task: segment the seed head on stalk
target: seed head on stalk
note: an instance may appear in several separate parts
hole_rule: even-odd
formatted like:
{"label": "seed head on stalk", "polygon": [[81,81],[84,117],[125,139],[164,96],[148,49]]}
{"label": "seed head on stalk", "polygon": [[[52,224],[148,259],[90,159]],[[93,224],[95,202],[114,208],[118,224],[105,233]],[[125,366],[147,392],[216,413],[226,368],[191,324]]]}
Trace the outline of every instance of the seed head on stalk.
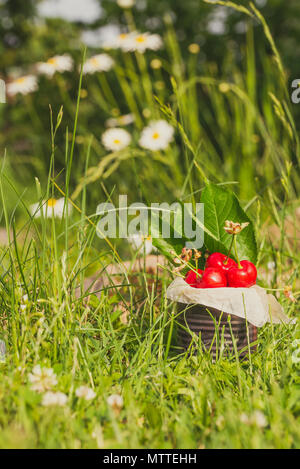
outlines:
{"label": "seed head on stalk", "polygon": [[227,233],[232,235],[232,239],[228,253],[225,261],[224,262],[225,266],[227,264],[233,245],[235,249],[235,255],[237,260],[238,266],[238,268],[241,268],[241,265],[238,256],[236,241],[236,235],[238,234],[245,228],[249,225],[249,222],[240,223],[227,220],[226,219],[224,229]]}

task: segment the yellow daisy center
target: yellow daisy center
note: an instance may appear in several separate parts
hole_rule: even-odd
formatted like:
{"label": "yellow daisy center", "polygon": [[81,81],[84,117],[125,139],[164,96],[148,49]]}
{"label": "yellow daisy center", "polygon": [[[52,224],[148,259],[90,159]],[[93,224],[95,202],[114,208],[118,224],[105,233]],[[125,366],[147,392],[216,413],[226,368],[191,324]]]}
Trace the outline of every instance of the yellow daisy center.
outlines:
{"label": "yellow daisy center", "polygon": [[120,144],[121,143],[119,139],[114,139],[113,143],[116,144]]}
{"label": "yellow daisy center", "polygon": [[146,39],[145,36],[137,36],[135,40],[137,41],[135,42],[141,43],[145,42]]}
{"label": "yellow daisy center", "polygon": [[19,78],[15,81],[19,84],[21,84],[25,82],[26,78],[25,77],[21,77]]}
{"label": "yellow daisy center", "polygon": [[48,199],[48,207],[54,207],[56,205],[57,201],[57,200],[53,198],[49,198],[51,199]]}
{"label": "yellow daisy center", "polygon": [[124,34],[120,34],[119,37],[122,41],[123,40],[127,38],[127,34],[123,33]]}
{"label": "yellow daisy center", "polygon": [[55,65],[57,63],[57,59],[55,58],[52,58],[48,59],[47,63],[51,65]]}
{"label": "yellow daisy center", "polygon": [[158,132],[154,132],[152,136],[153,139],[155,140],[159,138],[159,136],[160,136]]}
{"label": "yellow daisy center", "polygon": [[99,62],[98,58],[91,58],[90,61],[92,65],[96,66],[100,63]]}

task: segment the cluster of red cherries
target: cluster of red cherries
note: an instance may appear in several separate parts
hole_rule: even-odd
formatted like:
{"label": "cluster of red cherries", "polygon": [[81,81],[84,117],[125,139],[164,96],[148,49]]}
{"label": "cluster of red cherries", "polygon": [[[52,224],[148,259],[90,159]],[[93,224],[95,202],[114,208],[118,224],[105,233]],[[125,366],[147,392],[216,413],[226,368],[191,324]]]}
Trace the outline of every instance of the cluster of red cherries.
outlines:
{"label": "cluster of red cherries", "polygon": [[257,274],[257,270],[255,266],[252,262],[245,260],[237,263],[229,257],[219,252],[215,252],[208,257],[206,262],[205,269],[190,270],[186,275],[185,280],[191,287],[198,288],[209,288],[232,287],[236,288],[241,287],[246,288],[250,287],[256,283]]}

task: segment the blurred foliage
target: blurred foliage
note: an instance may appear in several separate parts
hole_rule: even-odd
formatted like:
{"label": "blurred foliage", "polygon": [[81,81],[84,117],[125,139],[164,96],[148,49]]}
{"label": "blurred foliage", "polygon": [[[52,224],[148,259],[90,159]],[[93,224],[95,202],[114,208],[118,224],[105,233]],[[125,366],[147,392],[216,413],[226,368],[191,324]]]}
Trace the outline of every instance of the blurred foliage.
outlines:
{"label": "blurred foliage", "polygon": [[[43,19],[37,16],[38,1],[5,0],[0,3],[1,12],[0,31],[2,36],[0,76],[7,80],[11,76],[34,72],[34,64],[57,54],[70,53],[77,64],[72,73],[56,74],[51,81],[45,77],[39,78],[39,92],[17,99],[18,106],[10,106],[0,107],[0,148],[7,148],[13,170],[21,187],[33,179],[33,174],[43,180],[47,173],[50,155],[50,131],[49,103],[55,116],[63,102],[64,108],[63,128],[69,128],[69,142],[72,138],[78,80],[78,68],[83,52],[81,33],[88,30],[97,32],[111,24],[123,29],[134,19],[135,27],[142,31],[151,31],[163,35],[166,47],[158,53],[165,66],[159,71],[147,69],[151,76],[153,92],[164,104],[170,104],[178,118],[177,97],[171,85],[170,76],[175,76],[178,86],[187,87],[182,119],[191,142],[197,149],[200,141],[205,143],[201,150],[202,166],[212,175],[216,166],[222,165],[223,173],[213,175],[214,181],[236,180],[241,184],[239,193],[246,201],[284,169],[284,165],[279,164],[270,145],[265,142],[255,116],[239,102],[238,98],[218,90],[216,85],[190,86],[189,81],[196,76],[207,76],[217,84],[219,80],[234,83],[246,93],[262,116],[274,141],[273,148],[280,144],[295,162],[294,150],[287,135],[274,112],[274,104],[270,98],[270,91],[280,100],[284,94],[274,62],[270,46],[259,23],[234,10],[194,0],[167,0],[136,1],[132,17],[129,11],[121,9],[114,0],[99,0],[103,10],[102,16],[92,24],[71,23],[62,19]],[[125,66],[117,51],[110,51],[111,55],[120,61],[119,71],[109,74],[108,82],[116,98],[117,107],[109,99],[106,107],[101,100],[102,85],[97,76],[84,77],[76,143],[77,163],[73,169],[71,183],[77,184],[84,171],[87,143],[90,135],[94,136],[90,164],[95,167],[105,153],[99,143],[106,119],[132,111],[120,86],[121,67]],[[122,169],[111,175],[109,181],[112,188],[117,184],[120,191],[138,193],[142,182],[137,180],[137,173],[150,184],[155,184],[160,197],[175,198],[183,180],[185,168],[179,139],[172,149],[173,166],[162,163],[164,178],[157,182],[157,171],[147,159],[137,159],[134,171],[131,162],[122,162]],[[296,0],[291,0],[287,3],[277,0],[260,1],[254,2],[267,20],[276,43],[283,56],[285,71],[290,80],[297,77],[300,50],[296,47],[299,40],[298,19],[300,15],[300,3]],[[138,88],[140,70],[137,63],[133,68],[127,64],[124,69],[144,125],[153,117],[153,108],[147,117],[152,104],[143,99],[144,90]],[[59,131],[56,140],[56,172],[62,171],[65,161],[65,131]],[[189,45],[194,43],[200,46],[199,54],[190,54]],[[294,117],[300,117],[300,106],[292,105]],[[88,47],[88,56],[99,51],[101,47]],[[147,64],[158,54],[148,51]],[[139,134],[135,128],[133,137],[136,142]],[[246,0],[238,5],[250,5]],[[262,178],[257,184],[257,175]]]}
{"label": "blurred foliage", "polygon": [[[182,2],[178,0],[137,0],[134,9],[134,21],[137,29],[154,31],[162,34],[165,29],[164,23],[169,16],[172,20],[178,41],[182,44],[182,50],[188,54],[188,44],[197,43],[201,48],[200,61],[214,61],[221,65],[224,55],[224,44],[231,48],[235,47],[240,59],[239,48],[244,43],[245,21],[245,15],[236,11],[197,0],[186,0]],[[0,32],[3,39],[0,49],[3,61],[0,68],[16,64],[10,60],[12,50],[16,49],[18,58],[22,56],[24,64],[28,59],[43,58],[50,50],[59,53],[74,44],[77,29],[85,29],[97,30],[100,26],[115,25],[125,28],[127,23],[126,17],[127,13],[118,6],[115,0],[98,0],[102,7],[102,16],[89,26],[80,23],[72,24],[62,20],[46,20],[45,24],[36,17],[38,4],[42,0],[3,0],[0,4],[1,17],[0,26]],[[300,4],[298,0],[290,0],[286,2],[279,0],[257,0],[253,2],[260,10],[269,25],[290,76],[295,77],[298,72],[297,64],[300,58],[300,51],[298,46],[300,38],[299,20],[300,16]],[[256,33],[257,43],[265,43],[265,38],[261,30]],[[237,4],[248,6],[250,2],[246,0],[241,0]]]}
{"label": "blurred foliage", "polygon": [[[201,53],[200,58],[204,61],[214,61],[221,64],[224,56],[224,44],[231,48],[233,40],[238,53],[239,46],[245,43],[244,35],[245,29],[245,16],[241,13],[222,7],[217,7],[199,0],[150,0],[136,0],[136,6],[134,10],[134,20],[137,28],[151,30],[160,33],[164,32],[164,20],[167,14],[171,17],[178,40],[182,45],[182,50],[188,54],[187,48],[190,43],[198,43],[201,47]],[[269,25],[287,69],[288,74],[295,78],[299,72],[297,64],[300,59],[300,51],[298,46],[300,38],[300,4],[298,0],[290,0],[286,2],[279,0],[254,0],[253,2],[263,15]],[[126,23],[125,15],[120,14],[120,9],[114,0],[98,0],[104,9],[103,15],[93,26],[94,28],[109,24],[116,24],[124,27]],[[257,45],[266,41],[262,30],[256,32]],[[249,6],[249,0],[242,0],[235,3],[239,5]]]}

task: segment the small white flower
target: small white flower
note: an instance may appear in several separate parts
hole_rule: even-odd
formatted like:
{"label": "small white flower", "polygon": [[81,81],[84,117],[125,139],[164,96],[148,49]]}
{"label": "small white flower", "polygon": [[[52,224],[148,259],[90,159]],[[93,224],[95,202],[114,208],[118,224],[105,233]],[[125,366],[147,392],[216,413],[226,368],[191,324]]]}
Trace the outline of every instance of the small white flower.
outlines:
{"label": "small white flower", "polygon": [[93,390],[87,386],[79,386],[81,387],[77,388],[75,393],[77,397],[82,398],[87,401],[91,400],[95,398],[96,394]]}
{"label": "small white flower", "polygon": [[113,128],[105,131],[102,136],[102,142],[106,149],[113,151],[119,151],[125,148],[129,145],[131,141],[131,137],[129,133],[123,129],[121,128]]}
{"label": "small white flower", "polygon": [[260,428],[263,428],[267,426],[267,420],[265,416],[261,411],[257,410],[253,413],[252,418],[252,422],[257,426]]}
{"label": "small white flower", "polygon": [[18,78],[14,80],[6,85],[7,93],[8,95],[13,96],[14,96],[19,93],[25,95],[33,92],[37,90],[38,86],[37,77],[33,75],[27,75]]}
{"label": "small white flower", "polygon": [[103,46],[104,48],[111,49],[120,49],[125,51],[128,50],[127,45],[127,44],[130,40],[130,36],[131,37],[129,33],[119,33],[121,34],[114,35],[112,36],[108,39],[104,41]]}
{"label": "small white flower", "polygon": [[142,254],[145,253],[145,255],[149,255],[155,249],[152,244],[152,240],[151,236],[149,236],[145,237],[144,235],[137,233],[139,234],[133,234],[128,237],[128,241],[134,249],[139,250]]}
{"label": "small white flower", "polygon": [[248,414],[243,413],[241,414],[240,419],[243,424],[248,425],[255,425],[260,428],[263,428],[267,426],[267,420],[265,416],[261,411],[257,410],[250,416],[246,415]]}
{"label": "small white flower", "polygon": [[67,395],[61,392],[46,392],[43,397],[42,401],[42,405],[47,407],[52,406],[58,406],[62,407],[66,405],[67,401],[68,397],[67,399]]}
{"label": "small white flower", "polygon": [[147,32],[143,33],[137,32],[129,33],[128,40],[124,42],[123,50],[128,51],[135,51],[143,53],[148,49],[153,50],[157,50],[161,48],[163,43],[161,37],[157,34],[151,34]]}
{"label": "small white flower", "polygon": [[106,126],[112,128],[110,127],[124,126],[129,125],[134,122],[135,118],[133,114],[128,114],[114,118],[110,118],[106,120],[105,124]]}
{"label": "small white flower", "polygon": [[86,74],[92,74],[96,72],[109,71],[112,67],[114,65],[114,61],[113,60],[108,54],[103,53],[101,54],[95,55],[88,59],[85,63],[83,67],[83,73]]}
{"label": "small white flower", "polygon": [[119,410],[123,407],[123,399],[121,395],[117,394],[112,394],[107,398],[107,402],[109,406],[118,411]]}
{"label": "small white flower", "polygon": [[[48,201],[41,203],[43,204],[37,203],[30,205],[30,211],[32,215],[37,218],[41,217],[43,212],[43,216],[49,218],[53,216],[61,219],[63,217],[65,202],[64,198],[57,199],[49,198]],[[72,212],[72,205],[68,202],[68,214],[70,215]]]}
{"label": "small white flower", "polygon": [[125,8],[130,8],[134,6],[135,2],[135,0],[117,0],[117,3],[119,7],[123,8],[127,9]]}
{"label": "small white flower", "polygon": [[165,121],[163,119],[158,121],[154,121],[150,122],[149,126],[143,129],[141,137],[139,141],[140,146],[147,149],[155,151],[159,150],[163,150],[167,148],[170,142],[172,141],[174,133],[174,128]]}
{"label": "small white flower", "polygon": [[29,381],[32,383],[31,389],[38,392],[42,392],[46,391],[50,389],[57,384],[57,379],[55,374],[52,368],[47,368],[39,366],[41,365],[36,365],[28,376]]}
{"label": "small white flower", "polygon": [[57,55],[50,58],[45,62],[41,62],[36,65],[36,70],[37,68],[38,73],[51,77],[56,73],[54,72],[60,72],[71,71],[73,67],[73,61],[72,57],[67,54],[63,54],[65,55]]}

